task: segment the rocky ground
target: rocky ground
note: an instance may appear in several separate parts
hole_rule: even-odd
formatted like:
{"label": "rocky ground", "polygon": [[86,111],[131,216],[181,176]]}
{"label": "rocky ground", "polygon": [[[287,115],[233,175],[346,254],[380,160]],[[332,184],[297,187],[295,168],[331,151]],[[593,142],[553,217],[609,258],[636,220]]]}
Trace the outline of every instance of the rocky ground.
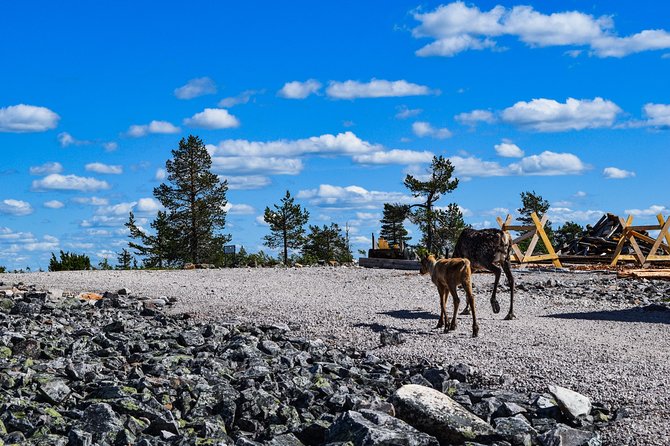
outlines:
{"label": "rocky ground", "polygon": [[[357,410],[337,420],[312,413],[314,423],[324,421],[319,432],[330,432],[335,422],[383,425],[382,414],[391,410],[384,404],[399,385],[411,383],[442,387],[452,380],[452,396],[474,412],[486,405],[490,413],[478,413],[498,429],[497,418],[521,420],[500,423],[527,424],[534,430],[506,441],[516,442],[527,434],[536,441],[554,424],[537,425],[538,396],[549,397],[548,386],[557,385],[580,392],[594,402],[590,415],[598,419],[617,418],[598,430],[605,444],[669,444],[670,386],[669,344],[670,316],[664,301],[670,298],[669,285],[663,282],[620,280],[610,273],[575,273],[515,270],[518,288],[515,305],[516,321],[502,321],[507,308],[508,291],[501,292],[502,314],[493,315],[488,301],[493,276],[477,273],[474,288],[478,301],[480,337],[470,338],[470,316],[460,316],[458,331],[446,334],[432,328],[437,322],[437,293],[427,277],[407,272],[350,268],[307,268],[170,271],[151,271],[1,274],[0,281],[11,284],[21,281],[58,293],[130,289],[134,297],[175,303],[164,310],[194,316],[188,321],[170,318],[172,340],[146,342],[150,350],[118,351],[118,339],[109,346],[95,336],[113,340],[135,326],[151,332],[147,321],[163,316],[143,316],[143,323],[115,326],[112,315],[101,316],[95,332],[79,335],[113,358],[159,350],[164,356],[186,355],[185,362],[159,361],[165,369],[187,377],[185,381],[207,379],[199,370],[237,341],[236,348],[268,341],[300,354],[319,355],[302,365],[284,360],[284,368],[304,367],[313,385],[315,373],[326,376],[334,396],[340,388],[342,369],[351,367],[340,363],[335,370],[313,368],[315,362],[337,364],[344,356],[357,363],[353,366],[375,375],[386,373],[385,384],[364,399],[375,402],[374,408],[348,401],[339,408]],[[259,418],[264,426],[236,425],[203,426],[197,417],[184,418],[192,409],[193,401],[176,406],[176,396],[186,392],[170,383],[150,381],[163,370],[142,368],[133,374],[115,378],[136,380],[119,393],[97,395],[96,388],[76,388],[65,367],[63,383],[86,401],[65,416],[78,416],[84,434],[97,413],[115,413],[114,422],[127,423],[130,416],[146,424],[127,431],[137,439],[146,433],[161,438],[164,422],[197,432],[218,432],[225,426],[228,434],[246,438],[249,432],[262,432],[256,440],[265,440],[273,420],[281,419],[283,427],[294,414],[283,406]],[[284,372],[281,359],[271,360],[262,349],[260,357],[222,358],[236,363],[222,365],[234,383],[248,379],[234,374],[248,369],[252,358],[262,359],[270,371],[259,377],[247,378],[262,382],[234,390],[241,393],[255,387],[272,394],[274,387],[263,389],[267,374],[275,384]],[[171,404],[183,421],[160,418],[154,413],[118,409],[125,397],[151,406]],[[53,391],[30,379],[43,401],[54,403],[64,390],[58,386]],[[179,341],[179,332],[196,330],[209,348],[201,351],[186,338]],[[593,428],[588,419],[575,420],[563,413],[553,421],[588,430]],[[460,363],[473,367],[457,386],[448,368]],[[353,395],[365,394],[367,387],[354,379],[343,384]],[[503,403],[517,405],[525,411],[500,413],[493,415]],[[426,370],[435,370],[444,379],[437,385],[423,375]],[[311,352],[309,344],[321,338],[325,346]],[[22,341],[3,334],[3,345]],[[309,420],[297,409],[302,429]],[[326,400],[323,413],[336,413]],[[234,402],[243,406],[247,397],[239,396]],[[294,435],[297,428],[275,434]],[[469,386],[488,393],[473,393]],[[282,409],[289,411],[281,416],[274,412]],[[39,338],[40,334],[31,332],[29,338]],[[143,400],[147,388],[152,394]],[[15,382],[10,390],[22,387]],[[324,392],[316,388],[315,397]],[[195,392],[187,386],[192,399]]]}

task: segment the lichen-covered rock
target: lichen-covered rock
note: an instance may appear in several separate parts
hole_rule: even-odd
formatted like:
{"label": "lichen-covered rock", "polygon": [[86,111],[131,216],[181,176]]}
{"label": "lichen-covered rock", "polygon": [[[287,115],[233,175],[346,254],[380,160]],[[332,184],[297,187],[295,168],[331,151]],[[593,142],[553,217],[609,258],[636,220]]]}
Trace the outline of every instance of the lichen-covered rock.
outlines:
{"label": "lichen-covered rock", "polygon": [[540,445],[545,446],[601,446],[602,443],[598,434],[593,432],[586,431],[572,428],[563,424],[559,424],[553,429],[540,436],[538,439]]}
{"label": "lichen-covered rock", "polygon": [[325,442],[329,443],[340,442],[352,442],[356,445],[364,446],[385,445],[412,446],[438,446],[439,444],[436,438],[428,434],[419,431],[401,420],[382,413],[365,410],[359,412],[348,411],[339,415],[326,434]]}

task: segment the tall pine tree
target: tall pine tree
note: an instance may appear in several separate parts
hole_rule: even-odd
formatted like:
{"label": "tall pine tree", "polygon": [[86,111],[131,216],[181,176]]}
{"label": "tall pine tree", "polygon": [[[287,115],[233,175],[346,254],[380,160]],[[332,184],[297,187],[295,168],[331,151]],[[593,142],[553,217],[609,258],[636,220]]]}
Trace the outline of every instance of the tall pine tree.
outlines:
{"label": "tall pine tree", "polygon": [[437,227],[435,233],[435,252],[448,257],[448,253],[452,251],[463,229],[470,227],[464,220],[462,211],[456,203],[450,203],[445,210],[436,210],[436,217]]}
{"label": "tall pine tree", "polygon": [[198,137],[191,135],[186,139],[182,138],[177,149],[172,150],[173,159],[166,161],[167,182],[154,189],[154,195],[161,203],[167,211],[167,219],[174,242],[175,257],[181,261],[195,263],[212,263],[214,259],[220,258],[223,245],[230,240],[230,236],[222,234],[225,224],[227,182],[221,180],[211,172],[212,160],[202,140]]}
{"label": "tall pine tree", "polygon": [[129,215],[129,219],[125,226],[129,228],[131,238],[138,240],[138,242],[129,242],[129,247],[134,250],[136,254],[142,257],[143,265],[149,268],[161,268],[171,266],[177,261],[176,254],[174,247],[175,243],[173,231],[169,223],[166,211],[159,211],[156,218],[150,225],[154,231],[154,235],[143,232],[137,225],[132,210]]}
{"label": "tall pine tree", "polygon": [[283,263],[288,265],[288,249],[300,249],[304,243],[304,237],[305,231],[304,226],[307,222],[310,214],[298,204],[294,204],[294,199],[287,189],[285,197],[281,199],[281,205],[274,204],[274,211],[268,207],[265,208],[264,215],[264,221],[269,224],[271,233],[264,237],[264,244],[272,249],[280,247],[283,249]]}
{"label": "tall pine tree", "polygon": [[412,193],[414,197],[420,197],[424,199],[423,203],[413,205],[410,207],[419,207],[420,209],[412,213],[412,221],[420,226],[424,233],[424,238],[426,246],[429,252],[433,252],[434,248],[433,241],[435,226],[435,219],[434,204],[443,194],[451,192],[457,187],[459,182],[457,178],[451,179],[454,168],[449,159],[446,159],[442,156],[434,156],[428,174],[428,180],[422,181],[409,174],[405,177],[404,184]]}
{"label": "tall pine tree", "polygon": [[408,232],[404,226],[404,220],[408,217],[409,211],[407,205],[384,203],[383,217],[380,222],[381,226],[379,236],[387,240],[390,246],[397,245],[401,247],[405,247],[405,242],[412,238],[408,236]]}

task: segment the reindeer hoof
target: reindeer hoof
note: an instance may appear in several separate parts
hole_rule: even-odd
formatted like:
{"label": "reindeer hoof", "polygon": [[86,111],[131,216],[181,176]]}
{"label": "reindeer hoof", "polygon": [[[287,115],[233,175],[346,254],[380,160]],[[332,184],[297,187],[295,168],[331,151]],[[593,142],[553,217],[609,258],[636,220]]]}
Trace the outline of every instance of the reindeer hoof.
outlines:
{"label": "reindeer hoof", "polygon": [[441,322],[439,322],[435,327],[436,329],[441,328],[445,325]]}
{"label": "reindeer hoof", "polygon": [[465,308],[460,314],[461,315],[470,315],[470,313],[471,313],[469,308]]}
{"label": "reindeer hoof", "polygon": [[493,312],[497,315],[500,311],[500,306],[497,300],[491,300],[491,304]]}
{"label": "reindeer hoof", "polygon": [[508,315],[503,319],[506,320],[512,320],[516,319],[516,316],[512,313],[508,313]]}

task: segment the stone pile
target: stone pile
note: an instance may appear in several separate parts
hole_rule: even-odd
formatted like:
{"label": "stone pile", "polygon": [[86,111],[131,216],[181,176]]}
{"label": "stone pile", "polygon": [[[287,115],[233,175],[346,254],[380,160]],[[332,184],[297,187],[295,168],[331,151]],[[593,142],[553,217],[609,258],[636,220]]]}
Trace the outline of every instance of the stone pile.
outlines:
{"label": "stone pile", "polygon": [[410,365],[389,363],[370,352],[334,348],[321,340],[301,338],[298,327],[195,322],[186,315],[170,316],[161,311],[173,303],[168,298],[142,299],[129,295],[127,290],[66,296],[22,286],[4,287],[0,286],[0,444],[71,445],[180,445],[203,444],[240,445],[437,445],[441,444],[534,445],[599,445],[598,430],[617,415],[612,409],[557,385],[540,394],[527,394],[481,388],[479,374],[466,364],[443,366],[426,362]]}

